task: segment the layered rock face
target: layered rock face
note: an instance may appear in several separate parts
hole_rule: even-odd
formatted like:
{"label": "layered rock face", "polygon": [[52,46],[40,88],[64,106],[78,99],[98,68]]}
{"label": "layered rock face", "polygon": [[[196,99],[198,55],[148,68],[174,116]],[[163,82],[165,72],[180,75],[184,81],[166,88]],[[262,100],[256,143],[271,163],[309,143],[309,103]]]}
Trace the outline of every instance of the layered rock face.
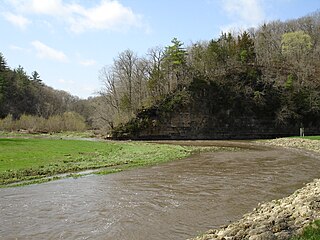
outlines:
{"label": "layered rock face", "polygon": [[[207,108],[203,108],[199,105],[190,105],[192,106],[182,108],[175,112],[170,113],[163,117],[156,115],[150,117],[149,122],[153,123],[140,131],[132,138],[141,139],[251,139],[270,138],[290,136],[295,136],[299,135],[300,126],[298,124],[278,125],[272,118],[259,116],[254,114],[240,113],[234,114],[234,112],[230,110],[222,111],[215,113],[214,112],[210,113]],[[320,127],[311,125],[304,128],[306,134],[311,135],[320,133]]]}

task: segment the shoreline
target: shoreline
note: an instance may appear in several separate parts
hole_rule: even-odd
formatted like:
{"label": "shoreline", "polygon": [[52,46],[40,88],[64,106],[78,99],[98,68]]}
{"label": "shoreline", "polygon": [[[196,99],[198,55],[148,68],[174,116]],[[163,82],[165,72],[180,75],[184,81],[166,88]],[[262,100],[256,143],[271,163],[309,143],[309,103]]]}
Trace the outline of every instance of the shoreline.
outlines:
{"label": "shoreline", "polygon": [[[320,179],[314,179],[312,182],[308,183],[302,188],[295,191],[294,193],[287,197],[258,205],[254,210],[246,214],[239,220],[218,229],[210,230],[201,236],[196,237],[192,240],[209,240],[213,239],[220,240],[238,240],[242,239],[255,240],[286,240],[301,234],[306,227],[316,220],[320,219]],[[303,151],[313,154],[320,154],[320,141],[296,138],[282,138],[278,139],[259,141],[258,144],[266,146],[275,146]]]}

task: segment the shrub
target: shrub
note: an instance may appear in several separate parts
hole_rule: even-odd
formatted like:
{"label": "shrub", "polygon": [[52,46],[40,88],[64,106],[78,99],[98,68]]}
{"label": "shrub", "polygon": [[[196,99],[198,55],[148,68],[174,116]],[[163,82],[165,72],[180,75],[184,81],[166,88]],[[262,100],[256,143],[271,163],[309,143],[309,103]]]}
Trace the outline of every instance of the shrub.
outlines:
{"label": "shrub", "polygon": [[86,128],[85,119],[79,114],[75,112],[65,112],[62,116],[62,121],[64,125],[63,128],[67,131],[84,131]]}
{"label": "shrub", "polygon": [[46,126],[49,132],[60,132],[64,130],[63,125],[62,119],[60,115],[56,115],[49,117],[46,122]]}
{"label": "shrub", "polygon": [[22,115],[19,120],[16,121],[15,126],[15,130],[18,130],[22,129],[27,130],[33,132],[42,132],[46,131],[45,125],[46,119],[42,118],[42,117],[27,115]]}
{"label": "shrub", "polygon": [[0,119],[0,130],[5,131],[11,131],[15,130],[15,120],[14,122],[13,117],[10,113],[8,116],[3,119]]}

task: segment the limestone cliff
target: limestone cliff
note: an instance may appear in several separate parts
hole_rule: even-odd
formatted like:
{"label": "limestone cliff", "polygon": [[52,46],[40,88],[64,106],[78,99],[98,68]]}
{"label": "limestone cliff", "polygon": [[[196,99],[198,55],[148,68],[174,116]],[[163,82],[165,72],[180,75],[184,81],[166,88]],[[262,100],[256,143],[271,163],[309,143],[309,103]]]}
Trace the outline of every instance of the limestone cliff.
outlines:
{"label": "limestone cliff", "polygon": [[272,86],[264,86],[263,100],[256,100],[257,90],[251,94],[246,92],[246,89],[238,89],[231,85],[225,84],[223,85],[208,81],[196,80],[187,89],[185,88],[169,95],[160,102],[147,109],[141,110],[129,123],[120,126],[113,130],[113,138],[123,139],[127,138],[134,139],[249,139],[282,137],[286,136],[299,135],[300,127],[304,127],[306,135],[320,134],[320,122],[317,121],[317,116],[313,116],[308,118],[302,116],[297,118],[286,115],[278,117],[282,107],[280,101],[281,96],[278,90],[272,89]]}

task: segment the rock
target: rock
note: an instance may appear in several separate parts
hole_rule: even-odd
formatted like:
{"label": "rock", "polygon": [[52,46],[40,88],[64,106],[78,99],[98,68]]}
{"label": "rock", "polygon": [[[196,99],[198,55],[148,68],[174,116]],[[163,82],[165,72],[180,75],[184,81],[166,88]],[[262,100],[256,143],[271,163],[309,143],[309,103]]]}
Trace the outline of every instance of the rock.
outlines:
{"label": "rock", "polygon": [[256,228],[249,231],[249,235],[251,236],[258,235],[268,230],[266,226],[264,225],[261,226]]}
{"label": "rock", "polygon": [[268,231],[257,235],[253,235],[249,237],[249,240],[275,240],[276,238],[276,237],[272,232]]}
{"label": "rock", "polygon": [[320,200],[314,200],[316,201],[312,201],[310,204],[310,208],[311,210],[320,211]]}
{"label": "rock", "polygon": [[241,230],[238,230],[237,234],[235,236],[236,239],[244,239],[245,234],[246,235],[244,230],[240,229]]}
{"label": "rock", "polygon": [[286,231],[281,231],[283,232],[275,233],[275,235],[276,239],[279,240],[287,240],[291,238],[291,236],[290,232]]}

